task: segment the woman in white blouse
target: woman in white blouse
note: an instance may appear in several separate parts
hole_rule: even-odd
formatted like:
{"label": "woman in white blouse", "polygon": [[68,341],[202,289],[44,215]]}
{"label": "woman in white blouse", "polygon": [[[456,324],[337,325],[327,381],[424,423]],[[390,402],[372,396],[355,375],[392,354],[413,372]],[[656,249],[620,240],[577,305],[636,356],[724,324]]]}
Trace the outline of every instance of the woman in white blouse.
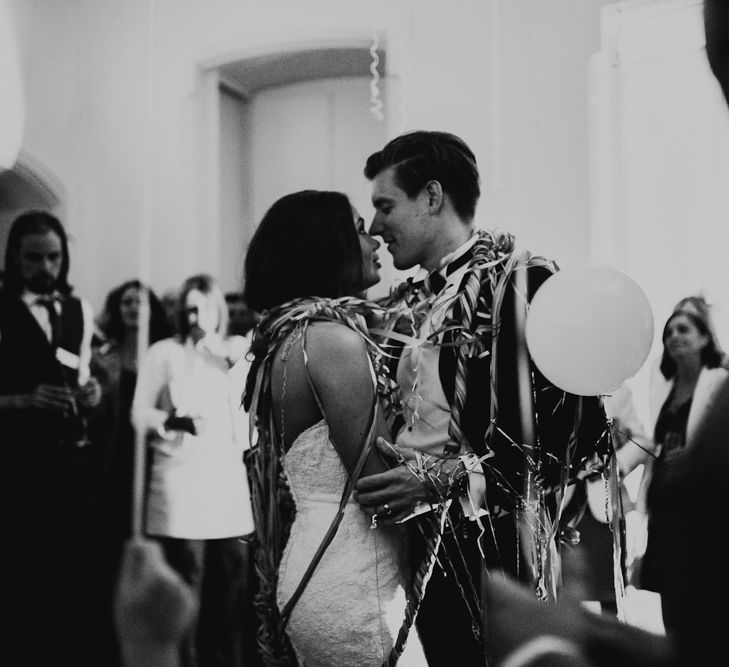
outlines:
{"label": "woman in white blouse", "polygon": [[239,538],[253,531],[247,476],[242,457],[247,435],[244,416],[240,411],[240,389],[242,382],[233,366],[245,353],[246,340],[239,336],[226,337],[227,309],[223,294],[212,276],[196,275],[184,282],[179,299],[179,335],[153,344],[141,362],[133,407],[134,426],[147,432],[152,458],[146,509],[146,533],[160,541],[167,560],[199,594],[200,612],[195,634],[184,648],[183,665],[234,665],[240,662],[245,573],[244,550]]}

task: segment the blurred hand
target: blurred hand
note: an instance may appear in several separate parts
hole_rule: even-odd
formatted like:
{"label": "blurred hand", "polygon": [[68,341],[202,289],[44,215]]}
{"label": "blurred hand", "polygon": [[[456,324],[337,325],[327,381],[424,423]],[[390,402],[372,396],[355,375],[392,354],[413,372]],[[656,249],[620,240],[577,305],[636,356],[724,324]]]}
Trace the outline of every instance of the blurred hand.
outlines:
{"label": "blurred hand", "polygon": [[[545,603],[537,600],[533,592],[526,586],[500,573],[486,579],[485,586],[485,604],[489,611],[484,628],[487,642],[496,664],[536,664],[586,667],[593,664],[582,651],[582,644],[589,638],[587,610],[583,610],[577,602]],[[516,661],[516,657],[529,647],[533,647],[531,660]]]}
{"label": "blurred hand", "polygon": [[114,618],[120,644],[127,665],[176,665],[179,653],[179,645],[195,618],[198,603],[193,591],[165,561],[160,547],[157,543],[134,537],[125,544],[114,604]]}
{"label": "blurred hand", "polygon": [[95,377],[91,377],[77,392],[77,398],[80,405],[84,408],[90,409],[99,405],[102,397],[102,389],[100,383]]}
{"label": "blurred hand", "polygon": [[70,388],[46,384],[40,384],[36,388],[28,397],[27,402],[28,407],[44,410],[67,416],[74,414],[78,410],[74,393]]}
{"label": "blurred hand", "polygon": [[192,435],[198,435],[198,430],[196,421],[193,417],[187,416],[178,416],[173,413],[167,419],[164,424],[165,431],[177,431],[186,432]]}

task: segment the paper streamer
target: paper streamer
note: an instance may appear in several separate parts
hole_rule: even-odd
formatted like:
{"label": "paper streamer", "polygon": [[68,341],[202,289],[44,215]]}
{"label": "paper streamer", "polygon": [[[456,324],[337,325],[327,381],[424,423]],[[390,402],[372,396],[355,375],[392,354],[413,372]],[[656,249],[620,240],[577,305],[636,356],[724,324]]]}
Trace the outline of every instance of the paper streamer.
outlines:
{"label": "paper streamer", "polygon": [[379,86],[380,76],[378,71],[379,57],[377,50],[379,47],[379,38],[375,29],[373,31],[372,42],[369,51],[372,59],[370,67],[370,71],[372,75],[369,86],[370,88],[370,112],[377,121],[384,121],[384,115],[383,111],[384,105],[381,98]]}

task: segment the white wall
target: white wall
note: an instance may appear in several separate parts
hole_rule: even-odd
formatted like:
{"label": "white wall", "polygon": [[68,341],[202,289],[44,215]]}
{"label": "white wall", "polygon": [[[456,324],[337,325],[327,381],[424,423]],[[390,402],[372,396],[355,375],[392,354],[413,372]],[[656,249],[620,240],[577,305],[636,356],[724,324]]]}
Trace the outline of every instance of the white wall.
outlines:
{"label": "white wall", "polygon": [[462,135],[476,150],[483,171],[484,195],[479,214],[481,225],[512,228],[526,245],[564,261],[576,260],[589,252],[587,173],[587,58],[599,48],[599,0],[424,0],[395,2],[386,0],[73,0],[9,0],[17,23],[28,114],[23,148],[62,181],[67,193],[66,222],[75,239],[72,279],[97,308],[110,286],[147,268],[138,264],[140,246],[149,246],[149,274],[160,292],[197,270],[216,271],[219,263],[219,243],[208,231],[219,217],[213,170],[202,171],[201,165],[219,164],[209,145],[217,135],[218,111],[207,108],[205,69],[238,57],[320,45],[368,43],[375,27],[387,49],[391,74],[385,131],[390,136],[406,128],[446,129]]}
{"label": "white wall", "polygon": [[248,103],[237,96],[221,89],[220,94],[220,158],[219,181],[220,207],[220,233],[218,241],[219,267],[216,273],[225,292],[240,290],[243,282],[243,262],[245,251],[253,232],[251,221],[255,219],[253,213],[253,203],[251,193],[251,176],[249,170],[244,168],[249,163],[251,150],[251,134],[250,111]]}
{"label": "white wall", "polygon": [[[288,193],[308,188],[341,191],[348,195],[352,204],[367,221],[375,213],[370,202],[370,186],[362,174],[365,157],[382,147],[386,139],[384,124],[373,117],[369,110],[369,79],[362,76],[301,82],[262,91],[253,97],[251,104],[252,143],[249,166],[251,173],[254,221],[258,222],[276,199]],[[386,293],[387,287],[398,276],[385,249],[380,252],[383,267],[381,284],[369,292],[372,298]]]}
{"label": "white wall", "polygon": [[[606,10],[603,48],[595,63],[595,142],[603,150],[595,150],[594,258],[626,271],[642,286],[653,308],[655,332],[650,362],[662,354],[661,332],[677,300],[692,294],[703,294],[712,304],[719,339],[725,348],[729,341],[729,295],[726,288],[729,275],[725,256],[729,241],[729,110],[719,87],[707,64],[701,0],[663,0],[651,3],[632,1]],[[648,405],[649,361],[632,381],[637,406],[645,424],[650,424]]]}

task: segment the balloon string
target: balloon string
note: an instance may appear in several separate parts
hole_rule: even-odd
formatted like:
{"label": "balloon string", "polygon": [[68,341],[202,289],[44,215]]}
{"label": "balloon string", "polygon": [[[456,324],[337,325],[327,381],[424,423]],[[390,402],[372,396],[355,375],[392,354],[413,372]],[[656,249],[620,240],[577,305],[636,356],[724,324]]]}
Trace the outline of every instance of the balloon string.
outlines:
{"label": "balloon string", "polygon": [[514,289],[516,336],[518,393],[520,406],[522,444],[532,453],[525,456],[523,500],[523,512],[521,516],[521,528],[525,538],[523,546],[532,570],[533,581],[538,599],[554,601],[554,579],[552,570],[553,564],[550,547],[551,541],[547,515],[545,510],[540,447],[535,425],[536,416],[534,406],[535,399],[529,358],[525,335],[528,304],[528,277],[527,273],[528,259],[527,253],[521,253],[514,269]]}

